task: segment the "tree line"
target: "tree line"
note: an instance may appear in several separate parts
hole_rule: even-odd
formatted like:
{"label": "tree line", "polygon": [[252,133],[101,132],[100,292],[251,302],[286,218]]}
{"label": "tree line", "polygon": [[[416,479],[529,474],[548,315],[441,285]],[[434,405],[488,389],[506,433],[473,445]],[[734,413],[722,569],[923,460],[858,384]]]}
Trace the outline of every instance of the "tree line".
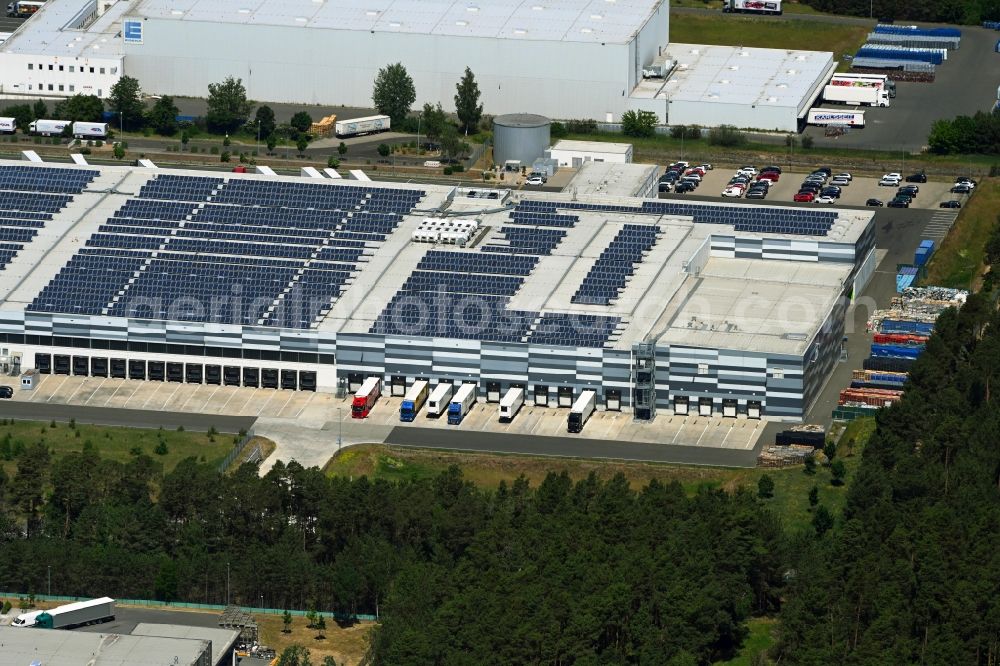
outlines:
{"label": "tree line", "polygon": [[928,139],[928,147],[931,152],[939,154],[1000,154],[1000,115],[996,112],[978,112],[972,116],[959,116],[951,120],[945,119],[934,121]]}

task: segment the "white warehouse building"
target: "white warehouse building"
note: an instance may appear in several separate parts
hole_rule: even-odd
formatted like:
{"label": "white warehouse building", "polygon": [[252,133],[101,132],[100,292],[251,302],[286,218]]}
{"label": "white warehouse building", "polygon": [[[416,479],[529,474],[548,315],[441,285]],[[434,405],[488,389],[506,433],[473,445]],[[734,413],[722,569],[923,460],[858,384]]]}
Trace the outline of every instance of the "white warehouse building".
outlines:
{"label": "white warehouse building", "polygon": [[[82,93],[107,98],[111,86],[123,73],[138,79],[146,94],[205,97],[208,85],[232,76],[243,80],[251,99],[275,103],[370,107],[373,83],[379,68],[401,61],[414,80],[417,106],[438,102],[451,111],[456,84],[467,66],[475,73],[487,114],[532,112],[554,118],[583,118],[617,123],[626,110],[650,109],[666,124],[688,124],[692,102],[708,124],[722,124],[792,131],[822,88],[793,81],[784,96],[763,91],[763,99],[778,98],[781,103],[753,103],[761,95],[743,90],[736,105],[727,102],[728,93],[703,92],[719,72],[718,63],[704,56],[672,70],[665,79],[642,79],[643,68],[679,60],[669,52],[669,0],[254,0],[51,0],[0,46],[0,96],[11,98],[64,97]],[[746,86],[764,87],[788,74],[783,59],[756,52],[753,77],[742,76]],[[819,65],[814,74],[833,69],[832,54],[802,52]],[[673,90],[695,89],[690,99]]]}

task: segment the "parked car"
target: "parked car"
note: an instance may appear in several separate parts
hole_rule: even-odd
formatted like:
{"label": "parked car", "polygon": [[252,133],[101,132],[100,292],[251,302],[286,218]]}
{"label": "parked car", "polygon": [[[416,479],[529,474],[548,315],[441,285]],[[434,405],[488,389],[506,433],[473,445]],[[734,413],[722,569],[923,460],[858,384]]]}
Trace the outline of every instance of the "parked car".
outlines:
{"label": "parked car", "polygon": [[972,188],[967,184],[955,184],[950,190],[951,193],[966,194],[971,194]]}
{"label": "parked car", "polygon": [[526,180],[525,183],[526,185],[535,186],[541,186],[545,184],[542,178],[535,176],[537,177],[532,177]]}
{"label": "parked car", "polygon": [[13,395],[13,387],[5,385],[0,387],[0,399],[12,399]]}
{"label": "parked car", "polygon": [[897,190],[897,194],[904,194],[909,196],[912,198],[916,198],[916,196],[919,192],[919,188],[915,185],[910,185],[901,187]]}
{"label": "parked car", "polygon": [[737,170],[738,174],[748,175],[749,176],[753,176],[757,175],[758,171],[755,166],[744,166]]}
{"label": "parked car", "polygon": [[723,197],[736,198],[742,197],[744,192],[743,188],[738,186],[730,186],[723,191],[722,194]]}
{"label": "parked car", "polygon": [[757,177],[758,182],[777,182],[780,178],[780,173],[767,171],[760,173]]}
{"label": "parked car", "polygon": [[830,181],[831,185],[838,186],[848,186],[851,181],[847,179],[837,176]]}
{"label": "parked car", "polygon": [[895,178],[899,180],[902,180],[902,175],[899,173],[895,172],[891,172],[884,175],[883,177],[888,177]]}
{"label": "parked car", "polygon": [[690,181],[680,181],[674,189],[674,193],[678,193],[677,194],[690,192],[695,190],[696,186]]}
{"label": "parked car", "polygon": [[963,184],[968,186],[972,189],[976,188],[977,182],[971,178],[965,177],[957,177],[956,180],[956,184]]}
{"label": "parked car", "polygon": [[752,189],[748,190],[745,196],[746,199],[765,199],[767,192],[763,189]]}
{"label": "parked car", "polygon": [[681,179],[688,179],[693,180],[699,182],[702,180],[702,174],[692,171],[686,171]]}
{"label": "parked car", "polygon": [[706,171],[714,170],[714,166],[711,164],[702,164],[698,167]]}
{"label": "parked car", "polygon": [[927,179],[926,174],[922,172],[907,175],[904,182],[913,183],[926,183]]}
{"label": "parked car", "polygon": [[760,172],[772,172],[780,174],[782,173],[782,169],[778,166],[774,165],[770,165],[764,167]]}
{"label": "parked car", "polygon": [[658,191],[662,193],[663,192],[669,192],[673,190],[673,184],[670,182],[660,182],[659,185]]}
{"label": "parked car", "polygon": [[822,173],[827,177],[829,178],[832,174],[832,170],[830,168],[826,167],[821,167],[814,170],[815,173]]}
{"label": "parked car", "polygon": [[870,198],[866,201],[865,205],[871,207],[884,207],[884,202],[876,198]]}
{"label": "parked car", "polygon": [[879,186],[898,187],[900,182],[899,176],[889,175],[884,175],[879,182]]}
{"label": "parked car", "polygon": [[950,200],[939,203],[939,208],[950,208],[954,209],[957,208],[961,208],[961,203],[956,200]]}
{"label": "parked car", "polygon": [[822,195],[814,200],[816,203],[831,204],[836,203],[836,198],[832,196],[828,195]]}
{"label": "parked car", "polygon": [[801,191],[793,196],[793,201],[798,202],[812,202],[815,198],[815,194],[812,192],[805,191]]}
{"label": "parked car", "polygon": [[902,208],[908,208],[910,204],[910,200],[905,198],[895,198],[886,204],[887,207]]}
{"label": "parked car", "polygon": [[848,172],[842,172],[832,176],[835,178],[845,179],[849,182],[853,180],[853,175]]}
{"label": "parked car", "polygon": [[822,184],[814,183],[810,183],[806,182],[808,183],[803,183],[800,187],[800,191],[809,191],[815,193],[820,192],[823,188]]}
{"label": "parked car", "polygon": [[837,186],[829,185],[822,189],[821,193],[825,194],[829,194],[833,196],[838,197],[842,194],[842,189]]}

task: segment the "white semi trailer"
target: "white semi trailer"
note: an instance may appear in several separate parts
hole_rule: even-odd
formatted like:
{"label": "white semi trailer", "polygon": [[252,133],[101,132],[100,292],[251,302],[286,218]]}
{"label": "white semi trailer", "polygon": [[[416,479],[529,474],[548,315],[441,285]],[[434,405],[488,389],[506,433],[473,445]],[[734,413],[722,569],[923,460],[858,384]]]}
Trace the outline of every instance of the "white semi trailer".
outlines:
{"label": "white semi trailer", "polygon": [[391,120],[389,116],[383,115],[377,115],[366,117],[358,118],[347,120],[338,120],[335,124],[335,135],[340,138],[372,134],[380,132],[389,131],[391,126]]}
{"label": "white semi trailer", "polygon": [[57,629],[68,629],[80,626],[111,621],[115,619],[115,600],[107,597],[68,604],[44,611],[39,611],[23,614],[12,622],[13,627],[31,627]]}
{"label": "white semi trailer", "polygon": [[853,105],[862,105],[882,107],[890,106],[889,94],[884,88],[860,85],[843,85],[827,84],[824,89],[823,97],[825,101]]}
{"label": "white semi trailer", "polygon": [[778,15],[782,14],[782,0],[723,0],[723,12],[728,13],[742,13],[763,14]]}
{"label": "white semi trailer", "polygon": [[807,118],[807,124],[818,126],[826,126],[830,125],[845,126],[860,128],[865,126],[865,110],[842,110],[818,108],[814,108],[809,111]]}

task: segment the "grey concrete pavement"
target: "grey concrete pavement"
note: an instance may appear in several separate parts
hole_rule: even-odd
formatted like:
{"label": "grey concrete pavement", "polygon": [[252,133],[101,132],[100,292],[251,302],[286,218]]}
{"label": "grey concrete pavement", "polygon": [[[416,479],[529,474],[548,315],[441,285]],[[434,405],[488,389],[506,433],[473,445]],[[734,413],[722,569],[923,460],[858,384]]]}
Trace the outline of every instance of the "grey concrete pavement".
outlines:
{"label": "grey concrete pavement", "polygon": [[145,428],[157,428],[161,427],[172,429],[182,426],[187,430],[206,431],[213,426],[221,432],[235,433],[241,430],[249,430],[256,420],[252,417],[210,415],[131,409],[104,408],[62,404],[37,403],[4,400],[0,402],[0,418],[11,418],[25,420],[68,422],[75,419],[76,422],[97,425]]}
{"label": "grey concrete pavement", "polygon": [[125,635],[130,634],[139,623],[169,624],[217,629],[220,614],[212,612],[198,612],[174,610],[117,606],[115,620],[107,623],[80,627],[73,631],[96,633],[113,633]]}
{"label": "grey concrete pavement", "polygon": [[640,461],[730,467],[753,467],[757,456],[753,450],[738,450],[718,448],[616,441],[568,437],[517,435],[486,432],[473,433],[432,428],[395,427],[386,439],[386,443],[397,446],[525,455]]}

